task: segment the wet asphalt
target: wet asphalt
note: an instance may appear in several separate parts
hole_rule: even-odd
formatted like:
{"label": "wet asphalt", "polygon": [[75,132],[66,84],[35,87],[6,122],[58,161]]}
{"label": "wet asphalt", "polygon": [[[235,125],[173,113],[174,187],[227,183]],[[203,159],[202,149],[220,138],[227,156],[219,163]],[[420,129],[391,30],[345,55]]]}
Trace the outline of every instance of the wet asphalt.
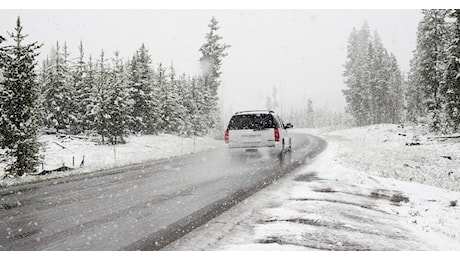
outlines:
{"label": "wet asphalt", "polygon": [[326,142],[317,137],[304,134],[292,134],[293,151],[281,155],[263,151],[249,152],[229,152],[226,147],[186,156],[97,172],[79,176],[43,181],[38,183],[18,185],[0,189],[0,250],[37,250],[57,251],[68,250],[158,250],[204,223],[303,164],[321,152],[326,146]]}

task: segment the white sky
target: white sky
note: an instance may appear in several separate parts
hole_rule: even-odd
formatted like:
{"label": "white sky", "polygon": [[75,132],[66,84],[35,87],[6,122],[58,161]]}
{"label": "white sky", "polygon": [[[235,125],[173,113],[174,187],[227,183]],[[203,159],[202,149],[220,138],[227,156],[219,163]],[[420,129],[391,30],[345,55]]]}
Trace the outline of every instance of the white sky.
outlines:
{"label": "white sky", "polygon": [[177,72],[192,75],[199,73],[199,48],[204,42],[204,37],[208,30],[207,26],[212,16],[216,17],[220,25],[219,33],[223,38],[223,42],[232,45],[223,63],[223,85],[221,89],[221,100],[226,113],[244,109],[264,108],[266,96],[272,92],[273,87],[277,87],[283,111],[288,112],[291,107],[299,108],[304,105],[307,98],[311,98],[315,107],[326,106],[335,111],[342,111],[345,105],[345,101],[341,91],[344,87],[342,74],[345,61],[348,36],[354,26],[359,29],[366,19],[372,31],[377,30],[386,48],[395,54],[403,71],[408,72],[412,52],[415,48],[416,29],[421,17],[420,11],[415,9],[357,10],[350,9],[334,10],[305,10],[295,9],[249,10],[245,9],[129,10],[123,8],[118,10],[0,10],[0,35],[6,36],[6,32],[13,30],[17,16],[21,16],[24,32],[29,34],[29,39],[43,43],[41,59],[48,53],[57,40],[62,43],[66,40],[70,52],[76,56],[78,42],[82,39],[87,54],[91,53],[96,58],[103,48],[107,56],[118,50],[126,61],[143,42],[149,50],[155,66],[161,62],[166,65],[173,62]]}

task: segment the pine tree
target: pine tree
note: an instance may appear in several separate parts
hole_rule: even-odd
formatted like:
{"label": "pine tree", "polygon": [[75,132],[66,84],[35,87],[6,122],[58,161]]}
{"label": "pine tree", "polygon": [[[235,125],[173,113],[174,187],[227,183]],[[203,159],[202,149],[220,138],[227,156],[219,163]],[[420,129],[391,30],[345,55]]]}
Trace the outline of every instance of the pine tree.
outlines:
{"label": "pine tree", "polygon": [[67,103],[63,106],[65,111],[64,114],[67,114],[66,123],[66,129],[71,133],[76,134],[78,125],[77,126],[78,116],[77,112],[78,106],[78,102],[75,98],[77,93],[76,92],[76,86],[74,80],[73,74],[73,69],[74,65],[70,59],[70,54],[68,50],[66,42],[64,42],[63,51],[63,59],[64,67],[66,70],[64,75],[65,77],[65,87]]}
{"label": "pine tree", "polygon": [[132,100],[134,101],[132,114],[133,120],[130,128],[135,132],[150,134],[158,133],[158,117],[157,119],[158,111],[158,102],[155,98],[154,89],[154,76],[151,58],[146,47],[143,43],[137,52],[134,55],[128,66],[128,70],[127,74],[128,86]]}
{"label": "pine tree", "polygon": [[202,77],[193,77],[190,83],[190,93],[191,101],[188,106],[191,115],[192,129],[192,135],[196,136],[204,134],[209,129],[207,117],[209,116],[209,111],[207,111],[208,105],[206,102],[206,94],[204,90],[205,86],[204,81]]}
{"label": "pine tree", "polygon": [[356,125],[361,126],[369,123],[370,100],[369,85],[369,72],[370,62],[369,58],[370,42],[370,31],[366,21],[358,32],[355,28],[353,28],[349,38],[347,52],[347,59],[344,72],[345,82],[347,89],[343,90],[347,104],[346,111],[354,117]]}
{"label": "pine tree", "polygon": [[389,55],[387,50],[384,47],[377,32],[371,37],[366,21],[359,32],[354,27],[349,37],[347,60],[345,66],[344,76],[347,87],[343,92],[347,103],[346,111],[353,116],[356,125],[362,125],[384,123],[392,123],[400,121],[403,107],[403,101],[402,76],[395,58],[393,54]]}
{"label": "pine tree", "polygon": [[405,90],[404,95],[406,102],[406,109],[407,119],[411,122],[416,122],[425,115],[426,111],[424,103],[424,94],[422,90],[418,84],[418,80],[420,77],[420,72],[418,69],[418,64],[419,60],[415,55],[410,62],[410,70],[408,75],[408,79]]}
{"label": "pine tree", "polygon": [[227,55],[226,50],[231,46],[220,42],[222,38],[221,36],[217,34],[218,26],[218,22],[213,16],[208,26],[210,30],[205,37],[206,41],[199,50],[202,55],[200,62],[203,73],[204,88],[206,111],[207,116],[205,117],[208,128],[213,128],[217,126],[218,122],[220,122],[217,103],[218,101],[218,89],[221,83],[220,79],[221,73],[222,59]]}
{"label": "pine tree", "polygon": [[394,124],[403,121],[404,101],[404,88],[403,77],[399,68],[396,57],[392,53],[389,58],[389,67],[388,73],[389,77],[388,86],[389,92],[386,99],[385,103],[386,115],[387,119],[385,122]]}
{"label": "pine tree", "polygon": [[174,120],[173,115],[174,104],[176,97],[176,93],[174,93],[172,88],[174,83],[173,84],[175,71],[171,71],[170,79],[168,78],[167,71],[165,67],[160,63],[157,67],[157,71],[155,76],[156,88],[156,94],[157,98],[162,101],[159,104],[159,121],[160,131],[166,133],[172,133],[173,129],[173,125],[172,121]]}
{"label": "pine tree", "polygon": [[42,61],[42,66],[41,64],[40,70],[38,74],[38,83],[39,93],[38,100],[37,114],[38,112],[38,122],[39,126],[43,127],[46,126],[46,121],[47,113],[45,105],[46,98],[44,94],[47,87],[47,85],[49,81],[49,74],[47,73],[50,66],[50,64],[49,57],[46,57],[46,59]]}
{"label": "pine tree", "polygon": [[109,100],[109,88],[108,84],[109,78],[109,74],[107,66],[107,61],[105,57],[104,51],[102,50],[98,61],[95,79],[96,87],[96,95],[94,111],[95,119],[95,129],[101,137],[102,143],[105,143],[106,139],[109,135],[109,121],[110,117]]}
{"label": "pine tree", "polygon": [[365,102],[365,116],[364,120],[366,125],[369,124],[376,124],[377,122],[376,116],[377,112],[376,109],[378,106],[376,103],[377,100],[375,99],[376,95],[373,94],[378,90],[377,81],[378,81],[377,74],[375,68],[376,59],[377,61],[374,45],[369,40],[367,50],[368,48],[367,56],[365,56],[364,71],[364,78],[362,87],[363,95]]}
{"label": "pine tree", "polygon": [[445,10],[422,10],[424,15],[423,20],[419,23],[417,35],[417,44],[414,63],[417,71],[412,74],[417,76],[411,84],[418,86],[424,94],[424,102],[430,117],[430,128],[434,131],[439,131],[442,129],[443,115],[443,108],[444,98],[441,91],[441,84],[443,80],[444,56],[444,48],[446,36],[445,15]]}
{"label": "pine tree", "polygon": [[372,47],[373,57],[371,57],[370,64],[371,62],[370,69],[371,69],[370,74],[371,80],[370,84],[371,90],[371,106],[372,108],[370,112],[372,115],[372,119],[371,123],[385,123],[389,122],[389,107],[391,107],[391,102],[392,102],[389,98],[389,59],[388,54],[381,41],[380,37],[375,30],[373,38]]}
{"label": "pine tree", "polygon": [[113,60],[113,65],[110,71],[108,82],[107,113],[108,113],[107,120],[107,134],[111,143],[112,144],[123,143],[125,142],[124,138],[128,133],[129,126],[131,118],[131,112],[132,100],[129,99],[129,94],[127,90],[126,79],[124,71],[124,67],[118,52],[115,52],[115,57]]}
{"label": "pine tree", "polygon": [[451,33],[446,51],[446,60],[445,85],[443,91],[446,101],[446,118],[448,126],[454,131],[460,131],[460,10],[458,9],[448,11],[448,17],[452,19],[452,23],[449,29]]}
{"label": "pine tree", "polygon": [[28,36],[23,34],[20,19],[18,16],[14,33],[9,33],[15,44],[6,46],[0,47],[0,68],[3,74],[0,83],[0,136],[3,136],[1,146],[7,149],[7,155],[12,157],[13,161],[7,166],[7,172],[11,174],[21,176],[28,172],[34,172],[36,167],[39,163],[39,143],[37,137],[38,128],[37,121],[37,116],[38,86],[36,82],[37,75],[35,71],[37,51],[41,46],[36,42],[29,44],[23,44],[23,40]]}
{"label": "pine tree", "polygon": [[193,105],[191,103],[193,102],[192,97],[191,80],[184,74],[182,74],[177,82],[179,98],[180,105],[178,115],[179,113],[181,121],[179,126],[178,133],[182,136],[190,136],[193,131],[192,119],[193,120],[192,110]]}
{"label": "pine tree", "polygon": [[92,56],[90,55],[87,63],[84,70],[83,79],[83,84],[82,88],[78,91],[80,106],[81,106],[82,118],[81,127],[83,131],[91,130],[95,130],[95,121],[97,102],[97,93],[98,95],[96,79],[97,74],[96,67],[97,67],[93,61]]}
{"label": "pine tree", "polygon": [[166,69],[161,63],[157,65],[156,73],[154,77],[155,99],[161,101],[157,103],[155,116],[157,117],[157,123],[156,132],[169,132],[169,111],[170,113],[169,104],[170,103],[169,96],[168,85],[167,78]]}
{"label": "pine tree", "polygon": [[73,112],[75,116],[74,126],[73,131],[74,134],[80,133],[84,131],[89,129],[89,127],[85,126],[85,116],[87,107],[87,103],[86,101],[91,92],[88,89],[85,83],[85,78],[86,64],[84,60],[84,50],[82,41],[79,42],[78,48],[79,52],[79,56],[75,64],[71,70],[72,82],[73,88],[75,92],[74,101],[74,105],[75,107]]}
{"label": "pine tree", "polygon": [[167,92],[165,105],[166,111],[164,111],[163,118],[167,119],[165,126],[167,127],[166,132],[173,134],[179,134],[181,127],[183,119],[184,112],[183,101],[181,94],[183,94],[182,87],[179,80],[176,77],[176,73],[174,68],[172,64],[170,65],[168,79],[166,83],[166,90]]}
{"label": "pine tree", "polygon": [[52,55],[50,61],[49,66],[44,72],[49,75],[43,77],[47,80],[44,84],[44,105],[46,113],[45,123],[47,127],[53,127],[57,129],[69,130],[73,125],[75,128],[75,123],[76,119],[74,114],[75,106],[74,100],[75,92],[69,69],[69,54],[67,50],[66,44],[64,44],[64,49],[62,53],[58,41],[56,47],[52,49]]}

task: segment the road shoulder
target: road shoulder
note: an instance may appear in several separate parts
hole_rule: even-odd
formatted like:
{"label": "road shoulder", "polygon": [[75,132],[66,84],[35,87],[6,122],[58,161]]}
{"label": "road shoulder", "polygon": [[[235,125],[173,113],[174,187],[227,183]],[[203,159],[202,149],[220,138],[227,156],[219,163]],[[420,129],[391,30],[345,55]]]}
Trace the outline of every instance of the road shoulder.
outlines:
{"label": "road shoulder", "polygon": [[375,176],[343,166],[337,158],[337,154],[343,151],[339,143],[330,142],[326,151],[301,168],[262,190],[196,230],[164,248],[163,250],[355,250],[458,250],[460,246],[456,233],[446,232],[449,226],[457,223],[458,208],[448,207],[448,198],[458,196],[458,193],[422,184],[404,182]]}

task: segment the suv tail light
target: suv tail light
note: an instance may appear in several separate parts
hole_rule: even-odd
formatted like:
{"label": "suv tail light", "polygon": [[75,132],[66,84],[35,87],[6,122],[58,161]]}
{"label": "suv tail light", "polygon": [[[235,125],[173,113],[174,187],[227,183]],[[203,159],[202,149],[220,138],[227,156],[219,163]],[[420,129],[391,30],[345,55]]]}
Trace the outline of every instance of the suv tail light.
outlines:
{"label": "suv tail light", "polygon": [[278,128],[274,128],[274,134],[275,142],[279,142],[280,136]]}
{"label": "suv tail light", "polygon": [[229,143],[229,130],[227,129],[225,133],[225,143]]}

